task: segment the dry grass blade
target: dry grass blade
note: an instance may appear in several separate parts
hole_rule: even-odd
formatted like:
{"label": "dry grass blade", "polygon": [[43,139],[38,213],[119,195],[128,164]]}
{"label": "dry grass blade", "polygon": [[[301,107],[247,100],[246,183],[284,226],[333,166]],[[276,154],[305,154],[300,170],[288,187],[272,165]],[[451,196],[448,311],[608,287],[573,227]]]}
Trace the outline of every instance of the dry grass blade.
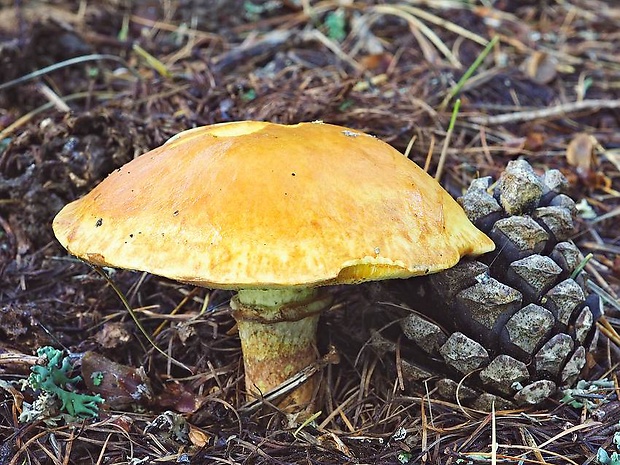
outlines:
{"label": "dry grass blade", "polygon": [[70,107],[48,86],[44,84],[40,83],[37,86],[38,90],[43,94],[58,111],[66,113],[70,111]]}
{"label": "dry grass blade", "polygon": [[[0,464],[136,463],[140,462],[245,463],[454,463],[594,464],[598,449],[612,451],[612,439],[620,418],[617,375],[620,358],[620,247],[620,155],[618,36],[620,16],[611,1],[581,0],[558,2],[464,2],[456,0],[224,2],[78,2],[48,2],[8,2],[0,11],[0,262]],[[404,335],[398,323],[407,312],[382,282],[378,288],[332,289],[338,304],[321,316],[318,354],[336,347],[341,363],[318,362],[256,404],[246,404],[239,344],[227,291],[211,291],[203,299],[192,286],[180,286],[150,275],[116,271],[114,280],[163,354],[146,344],[127,311],[105,282],[79,264],[65,258],[49,227],[57,210],[92,188],[108,173],[185,129],[212,123],[247,119],[291,123],[320,120],[363,130],[389,142],[418,163],[434,167],[448,191],[459,196],[474,178],[497,177],[510,159],[526,158],[538,173],[553,167],[568,178],[567,192],[578,202],[586,198],[595,220],[576,219],[582,233],[571,237],[581,250],[594,254],[585,269],[593,291],[603,299],[606,316],[596,323],[600,336],[587,357],[586,384],[598,391],[575,390],[575,407],[551,399],[534,408],[495,404],[492,414],[472,408],[470,387],[480,380],[480,369],[439,388],[444,369],[418,379],[408,363],[440,363]],[[39,358],[27,354],[48,343],[61,343],[76,352],[104,353],[126,367],[143,366],[155,395],[137,414],[130,405],[103,411],[101,418],[78,423],[20,423],[18,416],[38,393],[18,388]],[[274,404],[279,394],[321,372],[324,390],[316,408],[322,415],[299,430]],[[566,148],[576,133],[588,134],[598,141],[586,174],[566,162]],[[183,445],[166,431],[148,427],[167,409],[184,418],[191,430],[203,433]],[[494,37],[500,37],[481,67],[455,87],[454,83]],[[371,328],[398,344],[394,352],[379,354],[369,341]],[[456,129],[441,104],[446,97],[462,99]],[[536,72],[544,57],[550,58],[552,81],[536,82]],[[168,361],[170,356],[193,370],[194,375]],[[338,12],[337,35],[327,22]],[[576,331],[572,318],[565,332]]]}
{"label": "dry grass blade", "polygon": [[330,364],[339,363],[339,357],[335,350],[332,350],[318,361],[292,376],[279,386],[265,393],[252,393],[257,399],[249,402],[239,408],[239,412],[246,413],[254,411],[261,407],[264,403],[271,405],[275,404],[277,400],[306,382],[310,377],[314,376],[325,367]]}
{"label": "dry grass blade", "polygon": [[589,421],[584,423],[573,426],[562,431],[537,446],[543,448],[544,448],[552,444],[559,439],[563,437],[574,433],[580,431],[587,429],[596,428],[602,425],[597,421]]}
{"label": "dry grass blade", "polygon": [[620,336],[610,323],[609,323],[605,317],[601,317],[597,323],[597,327],[601,332],[603,334],[607,337],[618,347],[620,347]]}
{"label": "dry grass blade", "polygon": [[337,42],[329,38],[319,30],[314,29],[304,34],[305,40],[316,40],[322,44],[344,62],[348,63],[352,67],[359,72],[364,70],[363,66],[357,62],[346,53],[342,49]]}
{"label": "dry grass blade", "polygon": [[440,157],[435,175],[435,179],[439,181],[443,173],[443,169],[445,164],[452,134],[455,126],[456,120],[460,107],[461,102],[458,98],[454,106],[451,117],[449,125],[441,152]]}
{"label": "dry grass blade", "polygon": [[165,357],[171,363],[184,369],[193,374],[193,370],[186,365],[172,357],[158,346],[144,328],[124,294],[114,282],[110,278],[103,268],[92,264],[92,268],[104,279],[117,295],[123,304],[123,305],[143,335],[154,349]]}
{"label": "dry grass blade", "polygon": [[413,14],[406,9],[404,5],[381,5],[373,7],[371,10],[382,15],[392,15],[400,17],[406,20],[411,26],[424,34],[433,44],[448,60],[450,64],[458,68],[462,66],[460,62],[435,32],[433,31]]}
{"label": "dry grass blade", "polygon": [[0,91],[7,89],[45,75],[63,68],[92,61],[107,60],[115,61],[125,66],[138,80],[140,77],[139,73],[133,68],[122,58],[114,55],[98,54],[90,54],[69,59],[65,61],[59,62],[41,69],[32,72],[19,78],[0,84]]}
{"label": "dry grass blade", "polygon": [[[428,22],[436,25],[456,34],[457,35],[483,46],[487,45],[489,41],[480,35],[474,33],[469,30],[430,12],[429,10],[419,8],[411,5],[401,4],[400,4],[394,6],[400,8],[409,13]],[[457,3],[452,3],[450,6],[445,7],[456,8],[463,7],[463,4]]]}
{"label": "dry grass blade", "polygon": [[[25,125],[29,122],[36,116],[44,112],[49,110],[55,106],[54,102],[48,102],[20,117],[12,123],[0,131],[0,140],[4,139],[8,137],[21,127]],[[63,97],[63,101],[66,102],[90,98],[95,97],[101,100],[105,100],[117,98],[118,94],[107,92],[81,92],[69,95]]]}
{"label": "dry grass blade", "polygon": [[497,453],[498,449],[497,436],[497,431],[496,416],[495,405],[493,402],[492,406],[491,417],[491,461],[492,465],[497,465]]}
{"label": "dry grass blade", "polygon": [[538,462],[541,463],[548,463],[544,459],[539,446],[537,445],[535,440],[531,433],[527,429],[524,428],[520,429],[520,433],[524,439],[524,443],[530,447]]}

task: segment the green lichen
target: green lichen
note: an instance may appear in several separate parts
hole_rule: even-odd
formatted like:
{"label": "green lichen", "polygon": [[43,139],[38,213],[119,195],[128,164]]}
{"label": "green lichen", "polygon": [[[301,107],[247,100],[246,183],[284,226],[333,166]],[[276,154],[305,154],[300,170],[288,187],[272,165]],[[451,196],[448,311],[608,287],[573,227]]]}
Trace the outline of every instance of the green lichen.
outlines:
{"label": "green lichen", "polygon": [[100,386],[103,381],[104,377],[104,376],[103,372],[99,371],[95,372],[93,372],[90,377],[94,386]]}
{"label": "green lichen", "polygon": [[105,401],[101,396],[80,394],[67,389],[82,380],[80,376],[68,377],[72,367],[68,357],[63,357],[62,351],[47,346],[38,349],[36,354],[40,357],[45,357],[47,361],[45,365],[36,365],[31,368],[31,373],[28,379],[28,383],[32,388],[54,396],[61,402],[60,410],[67,413],[73,417],[96,417],[98,413],[98,405]]}

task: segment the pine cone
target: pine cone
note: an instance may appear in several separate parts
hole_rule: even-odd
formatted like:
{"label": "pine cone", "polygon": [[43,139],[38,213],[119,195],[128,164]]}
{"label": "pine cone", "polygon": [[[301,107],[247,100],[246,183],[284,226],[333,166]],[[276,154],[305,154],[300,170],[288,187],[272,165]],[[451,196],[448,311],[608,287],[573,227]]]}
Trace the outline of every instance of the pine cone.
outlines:
{"label": "pine cone", "polygon": [[[402,375],[409,382],[432,378],[440,396],[455,401],[458,386],[459,402],[480,409],[489,410],[492,402],[499,408],[538,404],[562,388],[574,385],[586,364],[586,354],[595,337],[595,321],[601,316],[601,304],[597,295],[588,293],[586,272],[575,272],[584,259],[570,239],[574,232],[575,202],[565,194],[568,183],[559,170],[550,170],[539,177],[526,161],[511,161],[495,186],[490,177],[475,180],[459,201],[473,223],[488,234],[496,243],[497,250],[474,261],[463,261],[453,268],[431,276],[390,283],[390,290],[414,311],[399,322],[404,338],[400,338]],[[375,330],[371,345],[381,353],[395,349],[394,336]]]}

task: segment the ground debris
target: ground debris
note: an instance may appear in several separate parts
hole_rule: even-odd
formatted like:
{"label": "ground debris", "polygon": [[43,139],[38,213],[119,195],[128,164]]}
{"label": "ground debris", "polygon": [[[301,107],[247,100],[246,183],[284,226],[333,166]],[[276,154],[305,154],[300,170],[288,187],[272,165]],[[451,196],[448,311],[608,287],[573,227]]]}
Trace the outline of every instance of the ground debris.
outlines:
{"label": "ground debris", "polygon": [[[0,18],[0,349],[31,356],[46,345],[89,354],[123,381],[149,386],[142,401],[130,402],[133,391],[126,386],[113,386],[121,400],[97,419],[51,427],[39,421],[24,428],[18,421],[21,400],[6,389],[0,389],[0,463],[86,463],[105,456],[108,462],[209,463],[472,463],[491,460],[491,422],[495,423],[499,456],[506,460],[557,463],[593,461],[599,448],[614,453],[612,439],[620,418],[615,367],[620,356],[613,334],[601,330],[598,352],[585,354],[572,365],[588,364],[592,383],[609,375],[612,380],[588,392],[575,393],[574,405],[548,402],[534,410],[498,410],[494,416],[440,400],[436,392],[406,390],[428,372],[404,365],[398,355],[407,345],[399,325],[399,302],[367,285],[353,291],[334,289],[335,305],[321,320],[320,353],[333,347],[342,360],[323,369],[324,389],[318,418],[298,431],[273,407],[248,414],[238,411],[245,401],[238,343],[226,292],[197,290],[155,277],[120,270],[109,272],[162,353],[152,349],[105,280],[85,265],[67,256],[51,235],[51,220],[63,205],[87,192],[110,172],[182,130],[216,122],[256,119],[287,123],[321,120],[368,132],[404,150],[413,141],[409,156],[434,173],[452,111],[439,106],[495,34],[501,38],[489,55],[455,95],[461,101],[441,183],[457,197],[477,177],[477,200],[463,207],[479,210],[481,219],[501,209],[485,176],[496,178],[509,162],[526,157],[536,174],[553,167],[542,184],[520,171],[529,190],[505,193],[503,201],[517,208],[555,188],[578,201],[574,206],[557,196],[558,207],[575,209],[581,251],[593,254],[586,267],[604,293],[610,325],[619,327],[620,253],[617,234],[620,229],[620,93],[617,61],[620,20],[616,10],[605,1],[458,3],[427,2],[422,11],[414,3],[257,1],[169,2],[78,2],[37,0],[32,2],[3,2]],[[431,326],[412,316],[408,335],[427,341],[418,357],[435,357],[446,341],[440,325]],[[538,212],[547,229],[533,229],[530,242],[515,252],[543,249],[549,234],[563,235],[565,220],[547,210]],[[498,360],[496,370],[483,373],[491,384],[524,371],[509,360]],[[16,384],[28,377],[28,368],[0,360],[1,381]],[[569,313],[570,290],[561,288],[549,296],[558,312]],[[587,312],[567,324],[570,331],[586,331],[593,319]],[[550,386],[533,383],[520,390],[525,404]],[[382,340],[370,331],[376,320],[401,337]],[[554,250],[556,263],[577,261],[575,250]],[[472,398],[478,395],[445,382],[436,388]],[[523,317],[546,321],[547,309],[530,307]],[[513,271],[514,279],[537,268],[527,263]],[[509,224],[494,234],[509,237],[511,229],[531,226]],[[389,342],[380,358],[371,348]],[[542,292],[546,276],[542,276],[532,295]],[[53,68],[33,78],[29,73],[49,66]],[[518,319],[507,330],[519,333]],[[519,344],[535,343],[522,336]]]}

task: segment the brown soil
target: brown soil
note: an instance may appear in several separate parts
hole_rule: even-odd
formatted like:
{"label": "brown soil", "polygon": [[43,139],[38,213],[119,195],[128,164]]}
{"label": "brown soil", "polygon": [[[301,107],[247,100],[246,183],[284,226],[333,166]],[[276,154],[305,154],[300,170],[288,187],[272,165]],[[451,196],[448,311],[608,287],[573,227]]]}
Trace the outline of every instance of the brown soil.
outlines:
{"label": "brown soil", "polygon": [[[575,408],[552,400],[535,410],[481,413],[440,401],[420,387],[402,387],[367,345],[368,326],[385,296],[377,286],[334,290],[338,304],[321,319],[320,351],[327,354],[322,372],[324,389],[315,421],[301,426],[273,408],[253,410],[244,405],[240,351],[228,305],[229,293],[183,286],[156,276],[118,270],[108,272],[164,355],[153,349],[108,282],[95,271],[67,254],[52,235],[51,221],[62,206],[91,190],[108,173],[184,129],[217,122],[253,119],[287,123],[321,120],[370,132],[403,151],[414,137],[410,158],[436,172],[456,98],[461,105],[443,167],[442,185],[458,196],[475,176],[498,175],[509,161],[523,156],[539,170],[559,168],[569,180],[573,199],[587,202],[595,219],[580,218],[576,241],[584,253],[594,253],[587,270],[613,297],[620,291],[620,50],[620,8],[599,0],[463,2],[301,1],[213,1],[209,2],[108,0],[96,2],[0,0],[0,230],[0,356],[12,353],[24,364],[0,360],[0,464],[29,463],[164,463],[489,463],[494,440],[502,463],[592,463],[599,448],[614,452],[613,436],[620,419],[615,367],[620,360],[616,344],[601,334],[600,350],[592,352],[591,380],[612,379],[610,390],[596,392],[591,408]],[[37,348],[49,345],[70,351],[77,358],[89,351],[90,370],[119,372],[122,386],[106,386],[115,397],[95,420],[19,423],[18,415],[35,394],[14,382],[27,378]],[[165,410],[182,414],[191,429],[183,440],[151,424]],[[450,91],[494,36],[499,40],[463,87],[449,100]],[[149,394],[132,403],[132,388],[148,380]],[[607,319],[615,326],[618,311],[607,304]],[[79,383],[76,389],[87,394],[89,383]]]}

